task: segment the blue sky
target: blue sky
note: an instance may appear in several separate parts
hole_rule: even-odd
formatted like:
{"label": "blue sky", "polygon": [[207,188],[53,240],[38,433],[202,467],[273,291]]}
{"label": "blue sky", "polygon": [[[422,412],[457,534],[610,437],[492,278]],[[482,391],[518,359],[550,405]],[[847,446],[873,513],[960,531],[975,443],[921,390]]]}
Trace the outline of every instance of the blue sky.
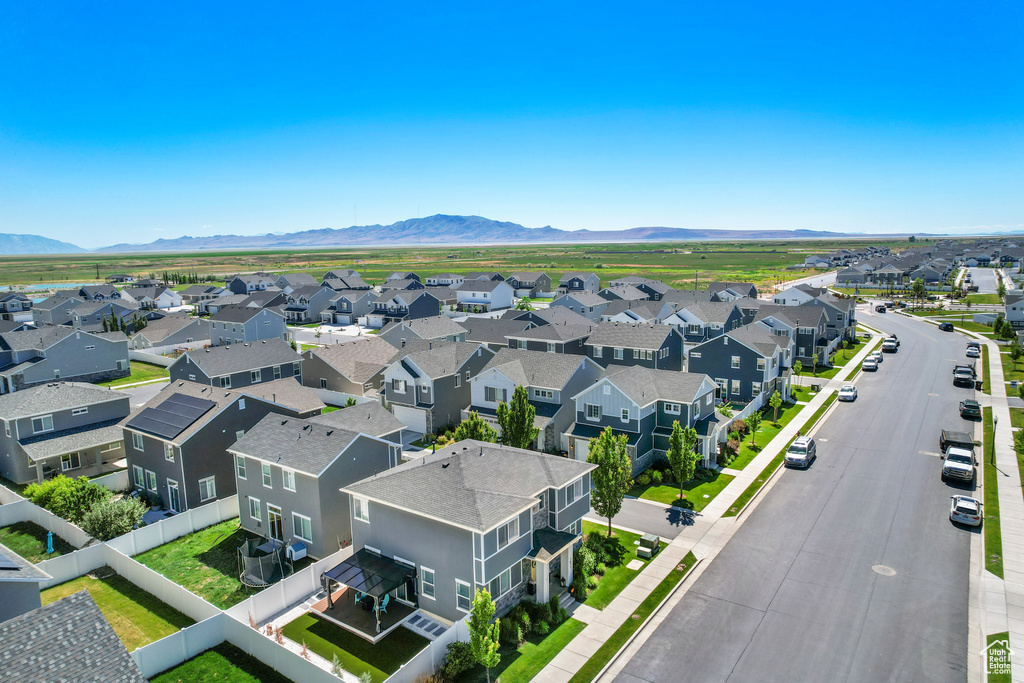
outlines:
{"label": "blue sky", "polygon": [[475,214],[537,227],[608,229],[656,225],[702,228],[797,228],[871,232],[973,232],[1024,229],[1024,5],[1017,3],[749,3],[716,1],[703,3],[326,3],[318,8],[254,3],[23,3],[7,6],[0,27],[0,232],[37,233],[90,247],[192,234],[259,233],[390,222],[434,213]]}

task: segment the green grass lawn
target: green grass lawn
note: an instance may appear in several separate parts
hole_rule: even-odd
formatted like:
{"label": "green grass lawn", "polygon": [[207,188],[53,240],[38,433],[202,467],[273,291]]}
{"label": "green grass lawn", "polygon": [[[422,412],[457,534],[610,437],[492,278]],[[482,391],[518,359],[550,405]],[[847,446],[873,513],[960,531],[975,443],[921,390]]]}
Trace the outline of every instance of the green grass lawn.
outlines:
{"label": "green grass lawn", "polygon": [[698,512],[714,499],[734,477],[730,475],[717,473],[715,477],[709,480],[695,479],[683,485],[683,498],[679,497],[680,488],[676,485],[653,485],[645,487],[636,485],[629,491],[629,495],[687,509]]}
{"label": "green grass lawn", "polygon": [[158,365],[139,361],[132,361],[130,365],[130,376],[106,382],[99,383],[100,386],[116,388],[122,386],[135,383],[169,378],[169,373],[167,369]]}
{"label": "green grass lawn", "polygon": [[[685,577],[697,560],[692,553],[688,553],[683,559],[653,591],[639,605],[632,616],[637,618],[627,619],[586,662],[570,680],[570,683],[587,683],[593,680],[621,649],[635,632],[642,626],[644,622]],[[685,675],[680,675],[680,680],[684,679]]]}
{"label": "green grass lawn", "polygon": [[[640,535],[618,529],[613,527],[609,553],[614,559],[606,563],[607,569],[605,573],[599,580],[598,587],[591,591],[583,603],[601,611],[646,567],[649,560],[637,557],[635,543],[640,540]],[[596,532],[605,537],[607,533],[607,525],[583,521],[583,533],[585,537],[592,532]],[[634,570],[627,569],[626,565],[635,558],[644,562],[644,567]]]}
{"label": "green grass lawn", "polygon": [[[997,673],[991,669],[986,660],[986,679],[987,683],[1011,683],[1011,669],[1008,661],[1006,662],[1006,671]],[[987,645],[990,645],[996,641],[1001,640],[1007,641],[1009,637],[1008,632],[1000,632],[1002,633],[991,634],[987,636]]]}
{"label": "green grass lawn", "polygon": [[1024,409],[1016,408],[1009,408],[1011,420],[1011,426],[1014,428],[1024,428]]}
{"label": "green grass lawn", "polygon": [[248,538],[255,536],[239,528],[239,520],[235,518],[192,533],[136,556],[136,560],[207,600],[221,609],[227,609],[250,595],[238,580],[237,549]]}
{"label": "green grass lawn", "polygon": [[790,393],[793,398],[797,401],[803,402],[805,403],[810,401],[819,392],[814,392],[808,387],[796,385],[792,385]]}
{"label": "green grass lawn", "polygon": [[[777,434],[787,424],[796,416],[803,407],[792,403],[785,403],[780,408],[778,424],[764,418],[756,434],[749,434],[742,440],[737,456],[727,467],[740,470],[746,467]],[[772,409],[768,407],[767,414],[768,419],[773,415]]]}
{"label": "green grass lawn", "polygon": [[228,642],[224,642],[151,679],[149,683],[206,683],[213,681],[220,683],[291,683],[289,679],[285,678],[270,667]]}
{"label": "green grass lawn", "polygon": [[325,407],[322,411],[324,414],[336,411],[340,409],[340,407],[336,406],[325,406]]}
{"label": "green grass lawn", "polygon": [[984,519],[985,561],[986,569],[998,577],[1003,579],[1003,564],[1001,544],[1001,529],[999,511],[998,488],[998,480],[1001,475],[996,466],[991,464],[994,451],[994,433],[991,407],[984,407],[983,411],[984,433],[983,457],[984,497]]}
{"label": "green grass lawn", "polygon": [[46,551],[48,530],[32,522],[19,522],[0,529],[0,543],[30,562],[35,563],[69,553],[74,552],[75,548],[57,535],[53,536],[54,553],[48,555]]}
{"label": "green grass lawn", "polygon": [[[1019,382],[1024,382],[1024,358],[1018,361],[1015,368],[1013,363],[1008,353],[1000,352],[999,356],[1001,360],[1004,374],[1004,379],[1007,381],[1015,380]],[[1008,395],[1013,395],[1008,386],[1007,391]]]}
{"label": "green grass lawn", "polygon": [[983,376],[982,393],[991,394],[991,376],[989,362],[989,350],[987,345],[982,345],[982,368]]}
{"label": "green grass lawn", "polygon": [[954,329],[962,331],[967,331],[979,333],[990,338],[994,338],[994,334],[991,326],[973,322],[968,315],[964,322],[951,318],[950,321],[954,322]]}
{"label": "green grass lawn", "polygon": [[303,352],[310,349],[314,349],[321,348],[321,345],[317,344],[298,343],[299,352]]}
{"label": "green grass lawn", "polygon": [[816,372],[812,371],[808,366],[804,366],[799,375],[806,377],[825,379],[829,379],[835,376],[840,371],[841,367],[837,366],[830,367],[819,365]]}
{"label": "green grass lawn", "polygon": [[1002,303],[1002,300],[997,293],[987,293],[985,294],[968,294],[965,298],[965,302],[969,302],[972,304],[991,304],[998,305]]}
{"label": "green grass lawn", "polygon": [[426,639],[403,627],[397,628],[377,643],[373,644],[343,628],[311,614],[306,613],[283,627],[284,636],[299,644],[306,642],[307,648],[331,662],[336,654],[344,669],[358,677],[369,671],[373,683],[381,683],[429,644]]}
{"label": "green grass lawn", "polygon": [[[569,618],[546,636],[531,634],[519,648],[504,644],[499,647],[500,663],[490,671],[490,681],[496,681],[500,679],[501,683],[528,683],[577,635],[586,627],[585,623]],[[458,677],[458,683],[486,683],[488,674],[482,666],[476,665]]]}
{"label": "green grass lawn", "polygon": [[126,579],[115,574],[105,566],[94,575],[110,574],[105,578],[97,579],[87,575],[41,591],[41,600],[44,605],[86,589],[129,652],[173,633],[196,622],[133,584]]}

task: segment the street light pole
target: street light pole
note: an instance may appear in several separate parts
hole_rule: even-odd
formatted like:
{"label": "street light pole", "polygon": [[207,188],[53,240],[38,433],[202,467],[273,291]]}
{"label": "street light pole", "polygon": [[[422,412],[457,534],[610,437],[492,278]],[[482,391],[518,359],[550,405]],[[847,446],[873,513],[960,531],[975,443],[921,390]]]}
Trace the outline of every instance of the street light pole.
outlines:
{"label": "street light pole", "polygon": [[995,466],[995,455],[996,451],[995,446],[995,440],[996,430],[998,423],[998,417],[994,415],[993,420],[993,437],[991,465]]}

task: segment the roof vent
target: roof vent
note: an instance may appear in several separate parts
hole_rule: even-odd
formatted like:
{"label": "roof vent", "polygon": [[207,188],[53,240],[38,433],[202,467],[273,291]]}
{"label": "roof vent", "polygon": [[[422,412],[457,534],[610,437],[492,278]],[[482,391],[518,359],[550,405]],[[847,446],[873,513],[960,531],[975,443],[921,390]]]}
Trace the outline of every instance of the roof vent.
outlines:
{"label": "roof vent", "polygon": [[281,425],[283,426],[287,424],[288,422],[288,420],[286,419],[284,420],[282,420]]}
{"label": "roof vent", "polygon": [[303,431],[310,429],[311,426],[307,424],[308,425],[303,426]]}
{"label": "roof vent", "polygon": [[333,432],[335,430],[328,430],[326,433],[327,436],[330,436]]}

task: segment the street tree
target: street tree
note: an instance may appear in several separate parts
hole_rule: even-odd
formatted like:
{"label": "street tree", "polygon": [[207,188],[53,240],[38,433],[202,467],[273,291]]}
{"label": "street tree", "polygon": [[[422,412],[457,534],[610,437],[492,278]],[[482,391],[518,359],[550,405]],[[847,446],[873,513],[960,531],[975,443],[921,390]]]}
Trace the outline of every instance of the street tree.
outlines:
{"label": "street tree", "polygon": [[912,291],[914,295],[919,301],[922,307],[926,291],[925,284],[922,278],[916,278],[912,284]]}
{"label": "street tree", "polygon": [[816,376],[817,367],[819,363],[819,355],[816,353],[812,354],[813,374]]}
{"label": "street tree", "polygon": [[777,389],[770,398],[769,401],[769,406],[773,409],[774,413],[773,422],[778,422],[778,412],[783,402],[780,392]]}
{"label": "street tree", "polygon": [[697,434],[695,429],[691,427],[683,429],[678,421],[674,421],[667,454],[670,467],[674,477],[679,484],[679,498],[682,499],[684,483],[693,479],[695,474],[697,455],[694,449],[697,441]]}
{"label": "street tree", "polygon": [[1014,370],[1016,370],[1016,366],[1018,362],[1024,354],[1018,341],[1014,340],[1010,346],[1009,351],[1010,358],[1013,364]]}
{"label": "street tree", "polygon": [[796,360],[793,364],[792,368],[795,375],[800,375],[803,369],[803,365],[800,360]]}
{"label": "street tree", "polygon": [[490,621],[495,611],[495,605],[488,591],[479,587],[474,598],[468,624],[471,650],[474,660],[486,669],[487,681],[490,682],[490,669],[500,664],[500,654],[498,653],[500,620]]}
{"label": "street tree", "polygon": [[762,416],[760,411],[755,411],[747,417],[746,421],[751,433],[751,445],[756,448],[756,432],[762,421]]}
{"label": "street tree", "polygon": [[608,538],[612,533],[611,520],[621,510],[623,498],[633,485],[631,461],[628,454],[626,434],[615,436],[610,427],[606,427],[602,433],[589,441],[588,463],[597,465],[596,469],[591,471],[592,490],[591,495],[591,505],[599,515],[608,519]]}
{"label": "street tree", "polygon": [[501,443],[516,448],[528,449],[537,437],[539,430],[533,426],[536,410],[529,402],[526,388],[522,385],[518,385],[514,390],[511,403],[500,402],[498,406],[496,417],[501,430]]}
{"label": "street tree", "polygon": [[458,442],[466,439],[470,439],[494,443],[498,441],[498,432],[486,422],[480,418],[477,412],[470,412],[468,418],[460,423],[456,429],[454,435],[454,440]]}

